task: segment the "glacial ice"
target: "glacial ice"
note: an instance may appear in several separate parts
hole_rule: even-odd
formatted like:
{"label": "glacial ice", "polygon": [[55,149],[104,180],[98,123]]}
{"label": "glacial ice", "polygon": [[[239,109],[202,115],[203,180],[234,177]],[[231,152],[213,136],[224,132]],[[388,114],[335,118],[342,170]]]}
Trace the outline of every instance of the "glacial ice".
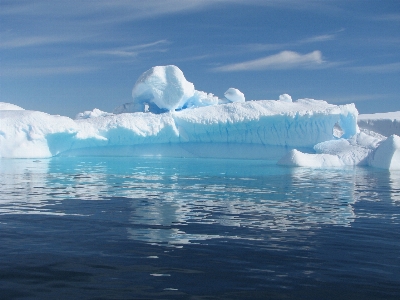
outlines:
{"label": "glacial ice", "polygon": [[[321,100],[301,99],[295,101],[287,94],[280,95],[279,100],[268,100],[246,101],[244,95],[237,89],[229,87],[222,100],[212,94],[195,90],[194,85],[186,80],[181,70],[174,66],[151,68],[137,80],[132,92],[133,102],[122,105],[110,113],[96,109],[78,114],[75,120],[67,117],[50,115],[42,112],[25,110],[13,104],[0,103],[0,158],[45,158],[54,156],[83,155],[109,155],[113,156],[146,155],[167,155],[165,156],[271,159],[278,161],[280,165],[325,168],[364,165],[388,169],[400,169],[400,138],[396,135],[388,135],[381,125],[375,128],[374,124],[384,124],[375,120],[385,120],[375,117],[374,122],[366,122],[367,127],[360,121],[369,119],[365,117],[358,117],[358,112],[354,104],[334,105]],[[400,121],[396,113],[392,123]]]}

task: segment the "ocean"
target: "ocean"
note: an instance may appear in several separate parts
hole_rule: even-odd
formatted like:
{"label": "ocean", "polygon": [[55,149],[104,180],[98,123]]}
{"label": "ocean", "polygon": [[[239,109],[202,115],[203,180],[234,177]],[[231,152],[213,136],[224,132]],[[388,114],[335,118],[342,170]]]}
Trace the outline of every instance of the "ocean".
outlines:
{"label": "ocean", "polygon": [[400,299],[400,172],[358,167],[320,170],[277,166],[274,161],[262,160],[209,159],[152,157],[58,157],[50,159],[0,159],[0,299]]}

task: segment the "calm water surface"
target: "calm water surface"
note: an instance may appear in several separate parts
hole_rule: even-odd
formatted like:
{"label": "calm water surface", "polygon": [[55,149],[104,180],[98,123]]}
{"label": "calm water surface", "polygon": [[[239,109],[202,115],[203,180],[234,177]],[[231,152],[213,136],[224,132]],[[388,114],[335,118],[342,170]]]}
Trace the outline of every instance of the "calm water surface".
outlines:
{"label": "calm water surface", "polygon": [[280,167],[268,161],[164,158],[56,158],[49,160],[0,160],[0,299],[400,299],[400,173],[366,168],[319,170]]}

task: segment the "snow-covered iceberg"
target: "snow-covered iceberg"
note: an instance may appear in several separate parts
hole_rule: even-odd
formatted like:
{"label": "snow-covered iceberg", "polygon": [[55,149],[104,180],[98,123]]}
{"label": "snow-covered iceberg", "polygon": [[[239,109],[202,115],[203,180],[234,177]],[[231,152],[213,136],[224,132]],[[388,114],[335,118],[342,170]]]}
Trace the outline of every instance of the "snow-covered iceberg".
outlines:
{"label": "snow-covered iceberg", "polygon": [[[278,160],[280,164],[292,166],[321,167],[339,167],[349,165],[368,165],[393,169],[397,168],[399,145],[397,136],[391,137],[392,142],[384,136],[377,133],[360,131],[357,122],[358,112],[353,104],[341,105],[333,105],[321,100],[301,99],[295,101],[287,94],[281,95],[278,100],[245,101],[244,94],[234,88],[229,88],[222,99],[211,94],[195,90],[194,85],[186,80],[182,72],[175,66],[153,67],[143,74],[135,84],[132,92],[133,102],[121,106],[112,113],[103,112],[97,109],[78,114],[75,120],[67,117],[55,116],[36,111],[28,111],[11,104],[0,103],[0,158],[42,158],[61,155],[149,155],[266,158]],[[381,155],[385,155],[386,163],[379,163]]]}
{"label": "snow-covered iceberg", "polygon": [[100,147],[133,146],[154,144],[163,145],[192,143],[199,144],[208,144],[223,143],[240,145],[247,144],[253,145],[311,148],[318,143],[331,140],[335,124],[340,124],[346,138],[352,136],[357,132],[356,117],[357,111],[353,105],[335,106],[322,101],[305,99],[290,103],[275,101],[256,101],[240,102],[167,112],[162,114],[144,113],[128,113],[108,115],[101,114],[97,116],[73,120],[66,117],[48,115],[42,112],[30,111],[14,111],[4,110],[0,112],[0,156],[5,157],[48,157],[74,150],[74,155],[79,155],[79,148],[93,148],[94,154]]}

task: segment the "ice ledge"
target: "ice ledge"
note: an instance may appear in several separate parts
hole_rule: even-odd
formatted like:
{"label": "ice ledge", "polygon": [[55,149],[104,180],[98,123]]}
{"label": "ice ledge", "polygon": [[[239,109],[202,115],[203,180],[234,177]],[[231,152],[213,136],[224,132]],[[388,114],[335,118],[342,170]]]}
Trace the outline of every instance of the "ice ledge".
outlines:
{"label": "ice ledge", "polygon": [[[392,170],[400,170],[400,137],[396,135],[391,135],[376,145],[376,140],[370,144],[362,143],[351,144],[348,140],[340,140],[318,144],[314,148],[323,153],[312,154],[304,153],[295,149],[292,150],[281,158],[277,164],[287,166],[296,167],[327,168],[361,165],[367,165],[373,167]],[[332,144],[324,149],[324,144]],[[341,144],[339,148],[333,144]]]}

